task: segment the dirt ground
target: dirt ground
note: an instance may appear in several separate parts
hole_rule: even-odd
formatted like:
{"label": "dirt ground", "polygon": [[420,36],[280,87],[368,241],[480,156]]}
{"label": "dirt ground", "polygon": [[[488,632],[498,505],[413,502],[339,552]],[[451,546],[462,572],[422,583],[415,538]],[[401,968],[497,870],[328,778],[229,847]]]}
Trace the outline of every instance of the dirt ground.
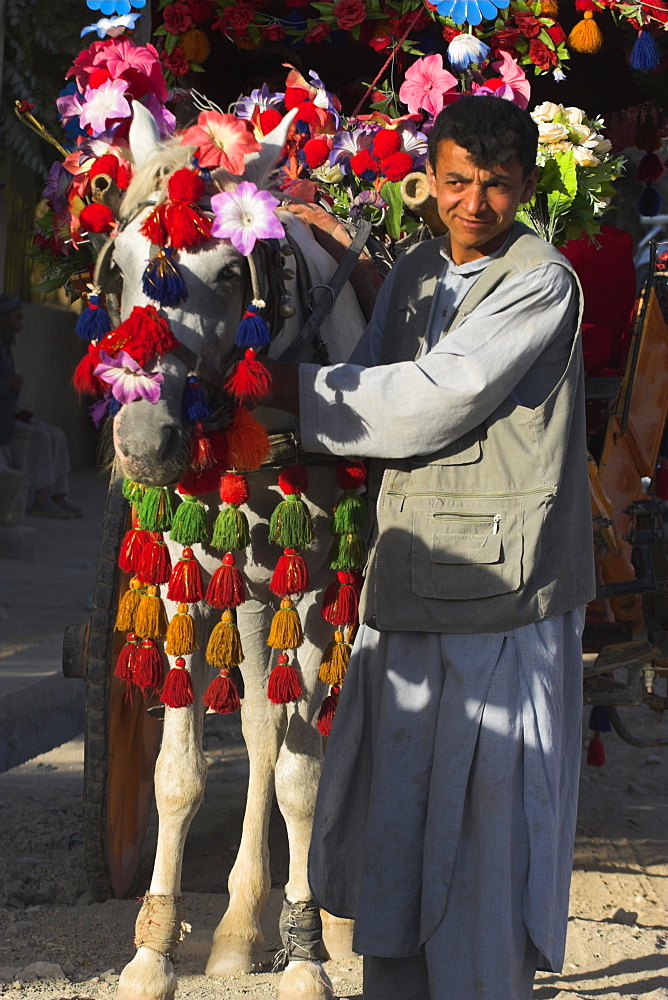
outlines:
{"label": "dirt ground", "polygon": [[[81,738],[0,776],[1,883],[0,908],[0,993],[22,1000],[92,1000],[113,997],[120,970],[132,956],[133,923],[139,906],[137,898],[148,885],[155,820],[148,834],[144,856],[129,899],[92,903],[87,891],[82,842],[82,742]],[[567,956],[562,975],[539,974],[534,993],[536,1000],[599,998],[619,1000],[668,1000],[666,929],[666,846],[668,839],[668,749],[634,750],[612,733],[605,736],[607,763],[602,769],[583,768]],[[186,895],[187,919],[193,927],[178,957],[179,994],[203,1000],[250,1000],[275,997],[278,976],[269,970],[278,944],[277,919],[286,873],[286,840],[280,817],[275,809],[271,824],[272,890],[265,918],[267,949],[263,972],[227,980],[211,980],[202,976],[211,935],[226,905],[225,885],[239,839],[247,768],[237,719],[208,717],[204,744],[210,770],[205,802],[193,824],[186,851],[183,887]],[[361,959],[326,964],[339,997],[361,1000]],[[624,718],[645,736],[668,736],[668,719],[658,722],[645,709],[631,709]]]}

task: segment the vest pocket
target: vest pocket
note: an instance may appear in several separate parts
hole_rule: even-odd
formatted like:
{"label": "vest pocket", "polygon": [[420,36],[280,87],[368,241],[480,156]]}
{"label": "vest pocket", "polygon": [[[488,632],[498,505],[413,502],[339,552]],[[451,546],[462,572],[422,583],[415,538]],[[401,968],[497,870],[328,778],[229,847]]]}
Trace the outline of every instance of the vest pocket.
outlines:
{"label": "vest pocket", "polygon": [[411,565],[413,592],[424,597],[447,600],[462,600],[481,599],[515,591],[522,584],[523,510],[519,497],[516,501],[494,500],[494,511],[487,502],[483,512],[470,509],[444,509],[414,512]]}

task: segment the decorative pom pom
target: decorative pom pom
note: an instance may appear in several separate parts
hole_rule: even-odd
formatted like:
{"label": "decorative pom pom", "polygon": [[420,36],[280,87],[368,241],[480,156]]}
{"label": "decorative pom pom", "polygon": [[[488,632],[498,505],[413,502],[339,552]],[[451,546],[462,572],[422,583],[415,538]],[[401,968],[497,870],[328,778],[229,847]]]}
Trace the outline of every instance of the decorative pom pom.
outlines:
{"label": "decorative pom pom", "polygon": [[130,580],[129,588],[122,597],[118,609],[115,624],[115,629],[126,632],[135,630],[135,620],[137,611],[143,595],[142,590],[142,583],[137,577]]}
{"label": "decorative pom pom", "polygon": [[401,136],[396,130],[390,129],[380,129],[375,136],[372,145],[372,149],[375,156],[381,160],[399,151],[402,143]]}
{"label": "decorative pom pom", "polygon": [[96,234],[102,234],[110,232],[114,227],[116,220],[113,211],[106,205],[99,203],[94,203],[86,206],[81,212],[79,218],[81,230],[84,232]]}
{"label": "decorative pom pom", "polygon": [[174,667],[168,671],[159,699],[170,708],[182,708],[194,704],[194,692],[190,672],[186,669],[184,657],[177,657]]}
{"label": "decorative pom pom", "polygon": [[206,660],[215,667],[226,668],[239,665],[244,658],[239,632],[234,619],[234,613],[230,610],[225,610],[220,621],[214,628],[209,639],[206,651]]}
{"label": "decorative pom pom", "polygon": [[[151,540],[150,534],[141,528],[133,527],[127,531],[121,543],[118,560],[119,568],[124,572],[135,574],[138,568],[144,546]],[[148,582],[157,582],[150,579]]]}
{"label": "decorative pom pom", "polygon": [[333,719],[337,708],[340,689],[338,686],[333,686],[330,691],[329,695],[325,698],[321,706],[317,719],[316,725],[318,730],[322,736],[326,737],[330,736]]}
{"label": "decorative pom pom", "polygon": [[213,711],[219,714],[228,714],[240,710],[240,700],[236,686],[227,672],[222,669],[220,675],[212,680],[203,697],[204,704]]}
{"label": "decorative pom pom", "polygon": [[308,473],[307,469],[299,465],[296,464],[286,467],[281,470],[278,475],[278,485],[281,491],[286,495],[299,495],[305,493],[308,488]]}
{"label": "decorative pom pom", "polygon": [[170,577],[172,569],[169,551],[162,537],[161,532],[146,532],[148,539],[141,553],[137,568],[137,574],[143,582],[155,585],[167,583]]}
{"label": "decorative pom pom", "polygon": [[341,490],[359,489],[365,485],[367,475],[367,471],[363,462],[338,462],[336,468],[336,476],[338,485]]}
{"label": "decorative pom pom", "polygon": [[586,54],[593,54],[599,51],[603,43],[603,38],[600,29],[593,18],[592,10],[584,10],[583,20],[577,23],[571,31],[568,37],[568,46],[575,51]]}
{"label": "decorative pom pom", "polygon": [[595,732],[588,745],[586,762],[588,766],[597,767],[602,767],[605,763],[605,749],[599,733]]}
{"label": "decorative pom pom", "polygon": [[247,308],[243,315],[238,328],[235,343],[239,346],[249,348],[260,348],[271,344],[271,333],[263,317],[259,313],[264,304],[253,301]]}
{"label": "decorative pom pom", "polygon": [[240,406],[235,409],[232,420],[226,429],[229,458],[229,464],[232,468],[248,471],[259,469],[263,462],[268,456],[270,452],[270,445],[266,428],[256,420],[245,406]]}
{"label": "decorative pom pom", "polygon": [[659,47],[655,39],[649,30],[643,28],[639,32],[631,51],[629,61],[631,67],[635,70],[646,73],[651,72],[659,66],[661,59],[661,55]]}
{"label": "decorative pom pom", "polygon": [[122,493],[125,499],[127,500],[137,508],[139,508],[148,488],[145,484],[138,483],[125,477],[122,484]]}
{"label": "decorative pom pom", "polygon": [[611,731],[611,724],[608,712],[606,706],[596,705],[591,708],[588,724],[588,728],[593,731],[602,732],[607,732]]}
{"label": "decorative pom pom", "polygon": [[664,172],[664,166],[660,159],[655,152],[647,152],[642,158],[639,163],[636,170],[636,180],[643,182],[650,181],[654,182],[660,178]]}
{"label": "decorative pom pom", "polygon": [[138,513],[139,523],[142,528],[148,531],[154,532],[167,531],[171,526],[173,516],[171,495],[167,487],[148,487],[145,492]]}
{"label": "decorative pom pom", "polygon": [[239,510],[236,504],[231,504],[219,512],[214,524],[212,542],[212,547],[225,550],[236,549],[246,549],[250,544],[250,533],[248,520],[244,512]]}
{"label": "decorative pom pom", "polygon": [[236,607],[245,602],[246,598],[244,581],[240,571],[236,568],[234,557],[231,552],[227,552],[222,561],[222,565],[217,569],[210,579],[205,598],[206,602],[213,607],[222,609]]}
{"label": "decorative pom pom", "polygon": [[145,295],[165,307],[174,307],[188,299],[188,288],[176,264],[172,259],[173,251],[170,247],[161,247],[155,257],[147,264],[142,277],[142,288]]}
{"label": "decorative pom pom", "polygon": [[351,490],[347,490],[340,498],[335,508],[332,523],[332,531],[336,534],[346,534],[358,532],[365,526],[368,518],[368,506],[365,498]]}
{"label": "decorative pom pom", "polygon": [[179,345],[165,320],[152,305],[134,307],[127,319],[102,339],[98,344],[98,348],[113,356],[121,350],[125,351],[143,368],[157,355],[168,353],[177,349]]}
{"label": "decorative pom pom", "polygon": [[337,580],[328,587],[323,598],[322,611],[322,617],[333,625],[352,625],[357,621],[359,604],[359,588],[354,574],[346,571],[337,571]]}
{"label": "decorative pom pom", "polygon": [[306,504],[297,494],[288,494],[284,501],[280,502],[272,513],[270,521],[269,536],[270,541],[284,548],[306,548],[313,539],[313,531],[310,513]]}
{"label": "decorative pom pom", "polygon": [[88,298],[88,306],[80,315],[75,326],[75,334],[86,341],[99,340],[112,330],[112,321],[105,309],[99,304],[100,296],[91,294]]}
{"label": "decorative pom pom", "polygon": [[300,677],[294,666],[290,664],[287,654],[281,652],[268,680],[267,694],[270,701],[275,704],[287,704],[297,700],[302,695],[302,687]]}
{"label": "decorative pom pom", "polygon": [[212,411],[206,400],[198,379],[196,375],[191,373],[187,377],[182,399],[182,418],[184,422],[198,422],[208,420],[211,416]]}
{"label": "decorative pom pom", "polygon": [[279,111],[275,108],[267,108],[259,114],[259,122],[262,133],[266,135],[279,125],[283,117]]}
{"label": "decorative pom pom", "polygon": [[334,684],[339,685],[344,679],[350,657],[351,650],[349,645],[345,642],[343,632],[336,630],[332,641],[328,644],[323,655],[318,675],[320,680],[330,685]]}
{"label": "decorative pom pom", "polygon": [[362,569],[365,562],[365,553],[364,544],[359,534],[353,532],[336,536],[331,548],[329,565],[333,570]]}
{"label": "decorative pom pom", "polygon": [[267,643],[270,647],[278,649],[296,649],[303,643],[304,639],[301,622],[292,602],[289,598],[285,598],[281,601],[280,608],[273,616]]}
{"label": "decorative pom pom", "polygon": [[662,204],[662,198],[653,186],[651,181],[647,181],[645,189],[641,195],[638,204],[638,211],[641,216],[649,217],[653,217],[659,214]]}
{"label": "decorative pom pom", "polygon": [[307,590],[309,585],[308,571],[303,558],[294,548],[286,548],[277,562],[269,587],[272,592],[278,596],[283,597],[288,595],[301,593]]}
{"label": "decorative pom pom", "polygon": [[219,483],[220,473],[219,468],[213,468],[197,471],[190,468],[186,469],[176,487],[181,494],[186,494],[191,496],[212,494],[215,491]]}
{"label": "decorative pom pom", "polygon": [[77,393],[81,395],[89,395],[93,396],[102,394],[105,387],[101,380],[93,374],[94,370],[100,362],[99,346],[90,343],[86,355],[77,363],[72,379],[72,383]]}
{"label": "decorative pom pom", "polygon": [[174,567],[169,582],[167,594],[168,599],[178,602],[187,603],[197,603],[204,595],[201,571],[200,567],[190,547],[185,547],[182,552],[182,556]]}
{"label": "decorative pom pom", "polygon": [[116,662],[114,674],[120,680],[125,682],[129,685],[133,680],[137,654],[139,643],[136,634],[130,630],[127,635],[127,641],[121,649]]}
{"label": "decorative pom pom", "polygon": [[245,352],[244,358],[239,361],[225,385],[226,391],[240,402],[251,403],[257,403],[269,396],[271,391],[271,377],[263,362],[257,359],[255,350],[249,347]]}
{"label": "decorative pom pom", "polygon": [[163,682],[164,670],[161,654],[154,644],[153,640],[146,638],[142,642],[137,651],[134,666],[134,681],[144,694],[150,693],[159,690]]}
{"label": "decorative pom pom", "polygon": [[170,539],[179,544],[188,546],[205,542],[208,536],[206,521],[206,510],[203,503],[196,497],[186,494],[174,513],[170,534]]}
{"label": "decorative pom pom", "polygon": [[188,612],[188,605],[180,602],[177,607],[177,611],[170,621],[167,630],[165,646],[165,651],[168,655],[181,656],[190,655],[198,646],[194,620]]}
{"label": "decorative pom pom", "polygon": [[312,169],[322,166],[328,160],[330,152],[330,146],[323,138],[310,138],[301,149],[308,166]]}
{"label": "decorative pom pom", "polygon": [[204,181],[198,174],[191,170],[186,168],[182,168],[174,172],[170,177],[168,181],[167,187],[169,199],[174,201],[193,204],[197,203],[204,193],[205,187]]}
{"label": "decorative pom pom", "polygon": [[226,473],[222,478],[220,484],[220,496],[223,502],[230,504],[237,505],[245,504],[249,498],[250,493],[248,483],[244,476],[236,473]]}
{"label": "decorative pom pom", "polygon": [[144,638],[157,639],[166,635],[168,622],[164,605],[158,594],[158,588],[154,585],[148,585],[139,603],[135,617],[134,630]]}

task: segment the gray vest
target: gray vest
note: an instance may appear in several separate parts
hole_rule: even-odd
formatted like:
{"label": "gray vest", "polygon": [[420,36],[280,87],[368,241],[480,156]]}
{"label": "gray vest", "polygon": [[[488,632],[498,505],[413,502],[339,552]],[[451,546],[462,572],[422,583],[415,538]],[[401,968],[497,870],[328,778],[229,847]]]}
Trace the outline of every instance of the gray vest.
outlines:
{"label": "gray vest", "polygon": [[[533,410],[506,399],[482,424],[437,453],[398,461],[371,462],[370,495],[376,502],[377,518],[361,603],[361,622],[374,617],[380,629],[463,633],[504,631],[566,612],[591,600],[595,594],[593,547],[586,453],[583,366],[578,321],[569,360],[561,379],[545,401]],[[418,245],[400,259],[386,324],[381,363],[413,360],[421,350],[437,281],[442,270],[441,239]],[[516,223],[504,255],[490,264],[465,296],[444,335],[453,329],[501,283],[543,262],[554,261],[573,273],[566,259],[527,228]]]}

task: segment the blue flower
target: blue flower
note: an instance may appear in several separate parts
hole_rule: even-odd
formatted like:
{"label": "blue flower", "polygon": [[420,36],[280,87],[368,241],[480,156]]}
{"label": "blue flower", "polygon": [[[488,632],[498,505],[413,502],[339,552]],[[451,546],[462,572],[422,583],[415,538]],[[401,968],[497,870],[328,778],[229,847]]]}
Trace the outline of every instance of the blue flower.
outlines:
{"label": "blue flower", "polygon": [[437,5],[437,10],[440,16],[450,18],[457,24],[468,23],[475,26],[479,24],[484,20],[491,20],[497,18],[497,10],[506,8],[509,0],[438,0]]}
{"label": "blue flower", "polygon": [[486,60],[490,50],[488,46],[474,35],[463,33],[454,38],[450,43],[447,50],[447,57],[454,70],[461,72],[465,70],[472,64],[480,65]]}
{"label": "blue flower", "polygon": [[137,21],[142,15],[138,13],[125,14],[126,15],[109,18],[103,17],[95,23],[87,26],[81,32],[81,37],[92,32],[96,32],[100,40],[106,36],[113,37],[117,37],[123,33],[126,29],[134,29]]}
{"label": "blue flower", "polygon": [[89,9],[95,11],[99,11],[105,16],[114,15],[122,16],[131,13],[132,7],[142,9],[145,5],[147,0],[86,0]]}

